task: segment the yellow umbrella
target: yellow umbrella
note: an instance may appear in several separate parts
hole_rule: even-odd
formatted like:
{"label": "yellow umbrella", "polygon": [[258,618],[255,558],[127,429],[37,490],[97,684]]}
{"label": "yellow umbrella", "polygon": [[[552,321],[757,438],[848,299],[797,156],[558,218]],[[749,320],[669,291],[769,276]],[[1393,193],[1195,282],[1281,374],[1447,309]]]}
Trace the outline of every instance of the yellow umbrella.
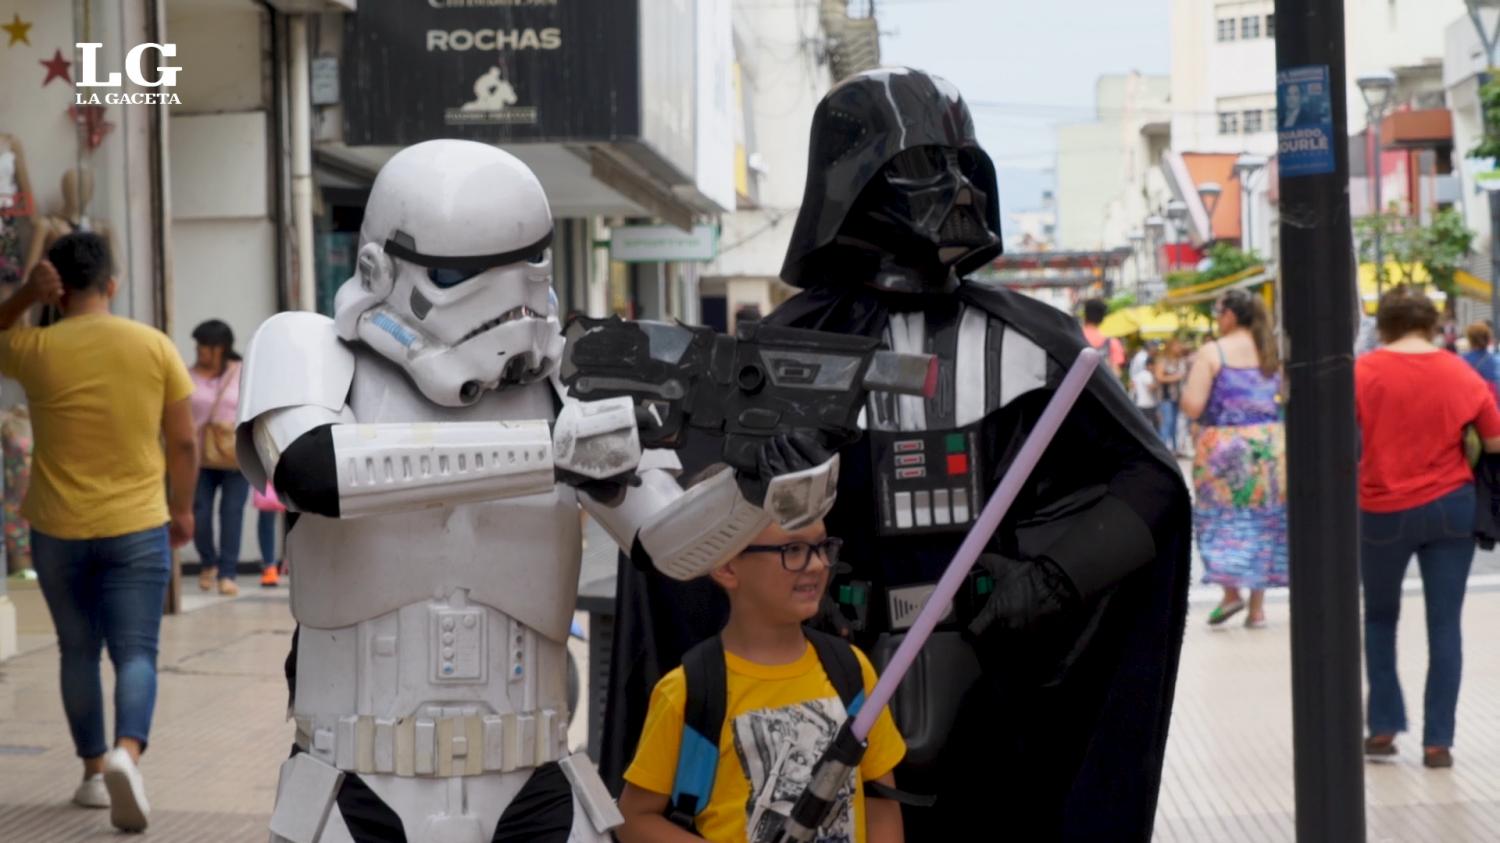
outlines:
{"label": "yellow umbrella", "polygon": [[1146,310],[1146,308],[1137,307],[1122,309],[1108,315],[1100,325],[1100,331],[1105,337],[1120,338],[1137,333],[1140,329],[1140,325],[1137,319],[1138,311]]}
{"label": "yellow umbrella", "polygon": [[1100,325],[1100,330],[1105,336],[1119,338],[1139,333],[1146,338],[1157,339],[1170,336],[1182,330],[1207,331],[1210,326],[1210,320],[1198,313],[1181,309],[1155,306],[1138,306],[1117,311],[1107,317]]}
{"label": "yellow umbrella", "polygon": [[1163,308],[1153,308],[1149,317],[1141,322],[1140,333],[1148,339],[1159,339],[1169,337],[1181,331],[1188,331],[1200,333],[1208,331],[1211,327],[1210,319],[1198,312],[1189,310],[1170,310]]}

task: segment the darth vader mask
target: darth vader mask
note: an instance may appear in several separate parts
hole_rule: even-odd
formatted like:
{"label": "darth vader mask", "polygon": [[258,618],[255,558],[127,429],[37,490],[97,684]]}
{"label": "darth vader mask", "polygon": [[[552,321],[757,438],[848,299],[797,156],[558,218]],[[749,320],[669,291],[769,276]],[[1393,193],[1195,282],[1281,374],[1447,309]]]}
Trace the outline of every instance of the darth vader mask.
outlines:
{"label": "darth vader mask", "polygon": [[948,292],[958,286],[958,268],[978,253],[995,250],[1000,238],[986,226],[984,217],[989,197],[977,184],[983,170],[971,151],[938,146],[922,146],[902,151],[889,161],[866,187],[834,241],[843,248],[859,251],[880,264],[868,282],[879,288],[895,292]]}

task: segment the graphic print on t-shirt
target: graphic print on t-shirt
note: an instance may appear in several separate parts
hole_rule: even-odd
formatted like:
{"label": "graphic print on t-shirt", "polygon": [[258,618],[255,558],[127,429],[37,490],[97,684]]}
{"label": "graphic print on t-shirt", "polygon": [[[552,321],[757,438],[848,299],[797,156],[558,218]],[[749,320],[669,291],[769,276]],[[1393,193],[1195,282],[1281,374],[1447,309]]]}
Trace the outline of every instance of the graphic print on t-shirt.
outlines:
{"label": "graphic print on t-shirt", "polygon": [[[793,805],[809,783],[814,766],[845,718],[844,708],[836,697],[803,702],[792,706],[748,712],[735,719],[733,725],[734,746],[750,789],[746,825],[750,839],[762,839],[763,830],[790,815]],[[835,808],[815,839],[817,843],[852,843],[856,840],[853,811],[853,774],[840,790]]]}

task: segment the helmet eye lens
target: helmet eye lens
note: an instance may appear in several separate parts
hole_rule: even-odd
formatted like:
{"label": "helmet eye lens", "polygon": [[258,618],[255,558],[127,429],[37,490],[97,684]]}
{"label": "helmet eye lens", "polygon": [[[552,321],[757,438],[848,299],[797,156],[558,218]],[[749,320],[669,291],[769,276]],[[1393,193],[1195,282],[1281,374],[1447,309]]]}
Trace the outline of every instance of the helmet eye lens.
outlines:
{"label": "helmet eye lens", "polygon": [[485,270],[462,270],[435,268],[428,268],[427,273],[429,280],[439,288],[446,289],[456,286],[474,277]]}
{"label": "helmet eye lens", "polygon": [[948,174],[957,154],[954,150],[933,146],[923,146],[905,150],[893,157],[887,166],[888,177],[894,184],[924,185],[937,183]]}

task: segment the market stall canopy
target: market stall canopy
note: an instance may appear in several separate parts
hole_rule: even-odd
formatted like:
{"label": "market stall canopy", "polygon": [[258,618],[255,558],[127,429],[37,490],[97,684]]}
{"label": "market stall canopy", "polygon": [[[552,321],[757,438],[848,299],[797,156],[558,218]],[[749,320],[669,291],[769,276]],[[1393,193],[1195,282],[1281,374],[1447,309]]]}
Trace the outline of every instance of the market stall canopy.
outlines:
{"label": "market stall canopy", "polygon": [[1201,313],[1158,306],[1141,306],[1119,310],[1109,315],[1100,325],[1101,332],[1106,336],[1118,338],[1138,334],[1147,339],[1160,339],[1185,331],[1200,333],[1208,331],[1211,327],[1211,321]]}
{"label": "market stall canopy", "polygon": [[[1414,263],[1404,264],[1394,261],[1387,261],[1385,265],[1385,289],[1388,290],[1396,286],[1405,284],[1419,288],[1441,309],[1446,301],[1446,293],[1431,286],[1431,277],[1424,265]],[[1378,308],[1379,298],[1376,281],[1375,263],[1360,263],[1358,281],[1361,301],[1365,312],[1373,315]]]}
{"label": "market stall canopy", "polygon": [[1234,274],[1220,278],[1170,290],[1161,303],[1170,306],[1183,306],[1212,301],[1232,289],[1247,289],[1273,282],[1276,274],[1263,266],[1255,266]]}

